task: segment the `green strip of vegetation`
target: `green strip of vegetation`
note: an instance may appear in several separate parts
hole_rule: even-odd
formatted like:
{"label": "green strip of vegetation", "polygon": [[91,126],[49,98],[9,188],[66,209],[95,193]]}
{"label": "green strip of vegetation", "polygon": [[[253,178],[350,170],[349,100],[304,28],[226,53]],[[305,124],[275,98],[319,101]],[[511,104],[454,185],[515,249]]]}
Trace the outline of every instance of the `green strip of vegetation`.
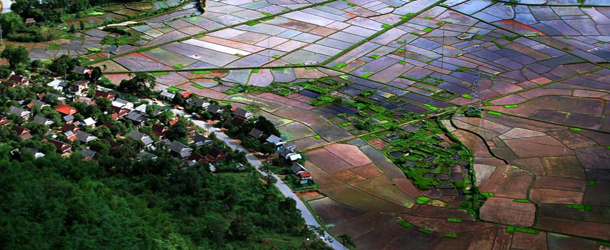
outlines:
{"label": "green strip of vegetation", "polygon": [[460,96],[463,96],[461,97],[468,99],[472,99],[472,96],[468,94],[464,94]]}
{"label": "green strip of vegetation", "polygon": [[347,64],[343,62],[342,62],[340,63],[339,63],[333,67],[333,68],[338,70]]}
{"label": "green strip of vegetation", "polygon": [[531,203],[529,200],[525,199],[515,199],[512,201],[516,202],[521,203]]}
{"label": "green strip of vegetation", "polygon": [[480,194],[483,195],[485,197],[493,197],[495,196],[494,193],[490,192],[484,192]]}
{"label": "green strip of vegetation", "polygon": [[455,238],[457,238],[457,233],[447,233],[443,234],[444,237]]}
{"label": "green strip of vegetation", "polygon": [[450,222],[454,222],[458,223],[462,222],[462,220],[458,218],[447,218],[447,221]]}
{"label": "green strip of vegetation", "polygon": [[424,204],[430,201],[431,199],[427,197],[421,196],[417,198],[416,201],[417,204]]}
{"label": "green strip of vegetation", "polygon": [[317,139],[321,139],[323,138],[319,135],[318,135],[313,136]]}
{"label": "green strip of vegetation", "polygon": [[413,224],[410,223],[402,219],[399,219],[398,222],[398,224],[404,227],[409,228],[413,227]]}
{"label": "green strip of vegetation", "polygon": [[256,69],[252,69],[251,72],[254,73],[259,73],[259,69],[257,67]]}
{"label": "green strip of vegetation", "polygon": [[591,187],[595,187],[596,185],[596,181],[594,180],[588,180],[587,183],[587,185]]}
{"label": "green strip of vegetation", "polygon": [[197,71],[193,71],[194,74],[210,74],[211,72],[212,71],[203,70],[199,70]]}
{"label": "green strip of vegetation", "polygon": [[431,230],[422,228],[419,228],[418,231],[426,234],[431,234],[432,232]]}
{"label": "green strip of vegetation", "polygon": [[582,129],[581,128],[571,127],[570,128],[571,130],[576,131],[581,131]]}
{"label": "green strip of vegetation", "polygon": [[173,92],[177,92],[181,91],[181,89],[171,86],[170,86],[166,89],[169,91]]}
{"label": "green strip of vegetation", "polygon": [[193,83],[192,86],[193,86],[200,89],[205,89],[205,87],[195,83]]}
{"label": "green strip of vegetation", "polygon": [[503,107],[508,108],[518,108],[518,105],[514,104],[512,105],[506,105]]}
{"label": "green strip of vegetation", "polygon": [[571,209],[574,209],[582,211],[592,211],[592,206],[590,205],[573,204],[572,204],[568,204],[567,207]]}
{"label": "green strip of vegetation", "polygon": [[539,234],[539,230],[534,229],[530,228],[519,227],[513,226],[508,226],[506,231],[509,233],[519,232],[533,234]]}
{"label": "green strip of vegetation", "polygon": [[366,73],[361,76],[363,78],[368,78],[373,74],[371,73]]}
{"label": "green strip of vegetation", "polygon": [[489,111],[486,113],[493,115],[501,116],[502,114],[502,113],[494,111]]}
{"label": "green strip of vegetation", "polygon": [[184,67],[182,64],[177,64],[173,66],[175,67],[173,68],[180,69]]}
{"label": "green strip of vegetation", "polygon": [[160,72],[154,72],[151,74],[156,75],[167,75],[170,73],[168,72],[162,72],[158,71]]}

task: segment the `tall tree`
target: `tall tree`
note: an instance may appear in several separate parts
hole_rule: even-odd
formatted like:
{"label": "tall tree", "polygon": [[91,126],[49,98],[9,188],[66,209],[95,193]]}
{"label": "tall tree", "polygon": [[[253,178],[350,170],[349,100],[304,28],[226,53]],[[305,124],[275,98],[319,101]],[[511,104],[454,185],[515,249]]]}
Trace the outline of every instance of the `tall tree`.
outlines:
{"label": "tall tree", "polygon": [[12,45],[7,45],[3,52],[1,53],[0,57],[1,57],[8,60],[9,65],[10,69],[14,69],[13,70],[17,69],[20,65],[25,64],[29,64],[29,52],[24,48],[26,47],[20,46],[16,47]]}
{"label": "tall tree", "polygon": [[5,35],[13,34],[23,27],[23,21],[21,17],[17,14],[10,12],[8,13],[2,14],[0,18],[0,25],[2,26],[2,30]]}
{"label": "tall tree", "polygon": [[156,80],[154,76],[146,73],[138,72],[132,79],[120,81],[119,90],[133,94],[138,95],[147,96],[151,94],[153,89],[156,85]]}

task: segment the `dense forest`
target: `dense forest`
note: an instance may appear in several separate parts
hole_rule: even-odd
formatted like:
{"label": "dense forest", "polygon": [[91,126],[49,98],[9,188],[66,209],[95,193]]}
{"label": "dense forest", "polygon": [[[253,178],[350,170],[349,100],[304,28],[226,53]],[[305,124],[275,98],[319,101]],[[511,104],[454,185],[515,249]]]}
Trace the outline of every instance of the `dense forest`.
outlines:
{"label": "dense forest", "polygon": [[210,173],[205,167],[182,168],[179,161],[169,157],[160,157],[155,161],[122,161],[120,171],[100,167],[95,161],[84,162],[77,152],[68,158],[63,158],[55,153],[36,159],[26,150],[20,156],[7,144],[0,144],[0,245],[0,249],[237,249],[294,249],[328,249],[321,241],[307,241],[314,237],[305,225],[292,199],[284,198],[272,185],[268,187],[254,170],[237,173]]}

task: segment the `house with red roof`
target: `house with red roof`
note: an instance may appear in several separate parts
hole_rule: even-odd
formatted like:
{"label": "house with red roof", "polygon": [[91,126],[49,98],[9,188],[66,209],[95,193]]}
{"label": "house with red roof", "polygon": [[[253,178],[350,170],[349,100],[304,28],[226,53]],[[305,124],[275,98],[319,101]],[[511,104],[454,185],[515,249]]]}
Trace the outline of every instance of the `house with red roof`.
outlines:
{"label": "house with red roof", "polygon": [[74,107],[73,107],[69,105],[61,103],[54,109],[58,112],[65,115],[72,115],[78,112],[77,111]]}

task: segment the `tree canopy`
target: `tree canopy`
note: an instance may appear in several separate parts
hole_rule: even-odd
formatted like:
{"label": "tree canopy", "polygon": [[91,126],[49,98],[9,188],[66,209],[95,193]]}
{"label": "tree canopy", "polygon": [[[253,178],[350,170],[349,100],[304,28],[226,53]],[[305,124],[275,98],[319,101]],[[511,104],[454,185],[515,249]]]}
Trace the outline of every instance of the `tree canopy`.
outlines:
{"label": "tree canopy", "polygon": [[17,47],[9,44],[6,47],[0,56],[8,61],[10,69],[14,69],[13,70],[17,69],[20,65],[29,64],[29,53],[24,46],[19,46]]}

